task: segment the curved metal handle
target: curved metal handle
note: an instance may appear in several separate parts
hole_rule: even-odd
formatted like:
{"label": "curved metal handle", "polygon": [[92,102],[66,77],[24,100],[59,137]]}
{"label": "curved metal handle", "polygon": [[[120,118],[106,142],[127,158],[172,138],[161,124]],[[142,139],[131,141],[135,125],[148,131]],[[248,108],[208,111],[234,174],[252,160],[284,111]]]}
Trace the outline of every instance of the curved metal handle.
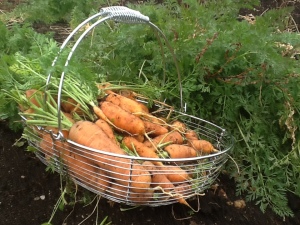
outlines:
{"label": "curved metal handle", "polygon": [[[53,68],[57,62],[58,58],[63,50],[67,45],[74,35],[84,26],[92,20],[98,17],[102,17],[101,18],[88,27],[80,36],[74,44],[67,57],[66,61],[64,65],[65,69],[69,65],[69,61],[70,61],[75,51],[79,44],[86,35],[93,29],[98,25],[102,23],[107,20],[113,20],[117,22],[127,23],[134,24],[140,23],[147,24],[160,34],[163,38],[172,55],[173,60],[175,64],[178,76],[179,86],[180,91],[181,109],[185,111],[186,107],[183,104],[182,91],[181,78],[179,68],[174,51],[164,33],[154,24],[150,22],[149,17],[145,16],[138,11],[130,9],[126,7],[122,6],[113,6],[109,7],[101,8],[100,12],[90,17],[77,26],[70,34],[63,43],[59,50],[58,54],[55,58],[52,63]],[[57,115],[58,119],[58,134],[57,139],[63,137],[61,130],[61,98],[63,85],[64,81],[65,72],[64,70],[61,74],[59,86],[58,91],[57,101],[58,109]],[[51,77],[51,71],[48,76],[45,89],[47,90],[50,83]],[[45,102],[46,100],[46,94],[45,96]]]}
{"label": "curved metal handle", "polygon": [[100,9],[100,13],[102,16],[106,16],[113,20],[117,22],[130,23],[147,23],[150,21],[148,16],[146,16],[142,14],[138,11],[130,9],[124,6],[110,6],[112,7],[107,7]]}

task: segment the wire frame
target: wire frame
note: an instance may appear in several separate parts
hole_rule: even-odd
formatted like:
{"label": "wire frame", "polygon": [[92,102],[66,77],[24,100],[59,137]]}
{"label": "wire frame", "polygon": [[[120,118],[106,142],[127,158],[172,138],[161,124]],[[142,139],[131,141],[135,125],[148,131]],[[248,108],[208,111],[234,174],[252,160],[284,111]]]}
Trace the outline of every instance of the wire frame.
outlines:
{"label": "wire frame", "polygon": [[[61,96],[64,74],[63,70],[58,91],[58,133],[41,127],[31,126],[25,126],[24,136],[35,150],[36,156],[46,165],[59,173],[67,175],[79,185],[112,201],[132,205],[139,205],[156,206],[172,204],[178,202],[183,203],[185,200],[201,194],[215,181],[228,158],[228,152],[233,146],[233,140],[226,130],[208,121],[184,113],[181,96],[181,111],[176,111],[162,103],[155,101],[155,106],[157,110],[157,115],[172,113],[172,117],[176,118],[185,123],[188,128],[196,131],[199,137],[212,143],[218,151],[214,154],[202,155],[192,158],[173,159],[169,158],[147,158],[128,155],[121,155],[110,153],[104,150],[89,148],[64,138],[61,131],[60,110]],[[66,68],[76,48],[87,33],[96,26],[108,19],[118,22],[131,23],[143,23],[148,24],[158,31],[164,38],[168,46],[170,46],[164,35],[155,25],[150,22],[149,18],[136,11],[120,6],[100,9],[100,12],[83,21],[69,36],[63,43],[57,56],[53,61],[52,66],[54,67],[61,53],[75,34],[86,24],[96,18],[101,17],[86,30],[75,43],[70,52],[65,63]],[[46,83],[46,90],[51,81],[51,72]],[[147,99],[141,98],[140,101],[146,103]],[[154,163],[158,161],[162,163],[158,165]],[[162,181],[161,177],[169,177]],[[150,166],[155,164],[155,167]],[[180,75],[178,71],[179,80]]]}

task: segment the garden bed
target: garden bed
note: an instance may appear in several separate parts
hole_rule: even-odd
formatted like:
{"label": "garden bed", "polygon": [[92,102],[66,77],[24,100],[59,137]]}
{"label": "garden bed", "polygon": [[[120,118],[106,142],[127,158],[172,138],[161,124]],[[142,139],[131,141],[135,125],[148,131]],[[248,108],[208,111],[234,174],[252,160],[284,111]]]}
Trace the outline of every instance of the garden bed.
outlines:
{"label": "garden bed", "polygon": [[[158,225],[162,224],[195,225],[224,225],[228,224],[233,225],[261,224],[266,225],[292,225],[300,224],[300,202],[295,197],[291,198],[290,206],[294,209],[295,217],[283,219],[268,210],[264,213],[253,203],[245,202],[245,207],[237,205],[245,200],[242,196],[236,196],[234,181],[230,179],[223,173],[217,181],[215,187],[206,191],[204,196],[199,196],[199,204],[200,208],[199,212],[193,212],[185,206],[178,204],[168,206],[156,207],[139,207],[134,209],[130,209],[126,206],[110,202],[104,198],[100,199],[98,206],[98,214],[99,220],[98,224],[107,216],[107,221],[114,225],[134,225],[145,224]],[[26,146],[17,146],[16,141],[20,139],[22,133],[16,133],[10,130],[5,122],[1,122],[0,125],[0,196],[0,220],[4,224],[17,225],[21,224],[26,225],[39,225],[49,220],[55,205],[60,196],[60,178],[58,174],[46,171],[46,166],[36,158],[34,154],[26,151]],[[86,206],[82,203],[78,202],[74,206],[67,206],[63,210],[58,209],[55,214],[51,224],[57,225],[62,224],[77,225],[90,215],[90,218],[82,224],[94,224],[97,214],[97,210],[93,213],[97,201]],[[198,206],[198,199],[188,201],[196,209]],[[78,195],[83,196],[85,192],[82,188],[78,188]]]}

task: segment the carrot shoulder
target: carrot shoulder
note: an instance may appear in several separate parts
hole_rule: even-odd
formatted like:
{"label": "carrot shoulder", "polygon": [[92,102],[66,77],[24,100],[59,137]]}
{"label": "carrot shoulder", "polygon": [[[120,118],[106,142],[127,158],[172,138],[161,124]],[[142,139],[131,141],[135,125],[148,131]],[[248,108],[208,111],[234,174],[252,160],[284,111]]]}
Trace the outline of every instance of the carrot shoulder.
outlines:
{"label": "carrot shoulder", "polygon": [[116,93],[112,93],[108,95],[107,95],[105,99],[105,100],[114,104],[118,106],[124,110],[131,113],[141,112],[145,112],[148,113],[148,111],[145,111],[145,107],[143,107],[140,103],[135,100],[131,98],[128,98],[124,96],[120,95]]}
{"label": "carrot shoulder", "polygon": [[[145,146],[142,142],[137,141],[134,137],[127,136],[123,138],[122,143],[132,151],[136,151],[137,153],[140,157],[155,158],[159,158],[155,151],[155,150],[156,149]],[[163,164],[160,162],[159,162],[156,161],[152,163],[154,164],[162,166]]]}
{"label": "carrot shoulder", "polygon": [[121,156],[126,155],[124,151],[115,143],[110,139],[106,135],[103,130],[93,123],[88,121],[77,121],[71,128],[69,134],[69,139],[72,141],[87,147],[106,152],[121,155],[119,156],[115,156],[102,153],[95,151],[90,151],[84,148],[80,148],[76,147],[77,151],[81,151],[84,155],[92,159],[94,164],[98,165],[100,168],[104,169],[109,177],[114,178],[115,181],[120,184],[129,186],[136,192],[146,192],[150,185],[151,181],[151,177],[148,171],[136,162]]}
{"label": "carrot shoulder", "polygon": [[205,154],[209,154],[218,152],[218,150],[214,148],[214,147],[209,141],[203,140],[189,140],[188,142],[189,146],[193,147],[196,150],[201,153]]}
{"label": "carrot shoulder", "polygon": [[197,151],[193,148],[189,146],[178,144],[171,144],[167,146],[163,149],[169,154],[170,158],[187,158],[196,157],[197,155]]}
{"label": "carrot shoulder", "polygon": [[145,141],[144,144],[149,147],[157,147],[158,145],[169,144],[182,144],[184,140],[181,134],[177,131],[171,131],[166,134],[160,135],[154,138],[150,141],[150,140]]}
{"label": "carrot shoulder", "polygon": [[114,126],[120,130],[120,131],[124,131],[129,133],[133,135],[144,135],[145,133],[145,129],[144,124],[142,120],[136,116],[124,110],[118,106],[112,103],[107,101],[104,101],[100,103],[100,108],[110,122],[114,124]]}

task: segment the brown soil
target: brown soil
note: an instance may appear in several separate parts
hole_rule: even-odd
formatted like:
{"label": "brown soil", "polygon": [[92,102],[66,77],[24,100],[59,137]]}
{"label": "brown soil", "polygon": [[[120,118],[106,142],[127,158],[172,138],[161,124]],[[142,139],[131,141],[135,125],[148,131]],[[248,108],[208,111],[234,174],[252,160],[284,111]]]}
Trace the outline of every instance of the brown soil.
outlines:
{"label": "brown soil", "polygon": [[[60,187],[60,176],[56,173],[51,173],[46,171],[46,166],[36,158],[34,154],[26,151],[26,146],[19,147],[15,145],[16,141],[21,138],[21,133],[15,133],[8,128],[5,122],[0,122],[0,213],[0,224],[21,225],[39,225],[48,221],[54,208],[56,202],[61,194]],[[157,207],[141,207],[125,211],[121,210],[129,207],[115,203],[115,205],[103,198],[99,200],[98,209],[99,222],[107,216],[112,225],[136,225],[145,224],[158,225],[162,224],[187,225],[224,225],[228,224],[233,225],[253,225],[257,225],[261,224],[266,225],[292,225],[300,224],[300,209],[299,200],[291,202],[295,211],[295,218],[288,218],[284,221],[269,210],[263,214],[254,203],[246,202],[245,208],[238,208],[231,204],[237,200],[244,200],[243,196],[235,196],[235,182],[227,177],[223,173],[215,183],[219,185],[217,189],[210,189],[205,192],[205,196],[199,198],[199,204],[200,208],[199,212],[193,212],[185,206],[179,204]],[[58,225],[64,224],[71,225],[77,225],[91,214],[91,217],[82,224],[95,224],[96,212],[92,213],[96,205],[96,201],[85,207],[83,203],[76,203],[75,206],[67,206],[63,210],[57,209],[51,224]],[[196,209],[198,205],[198,199],[193,199],[188,202]],[[86,191],[79,187],[78,196],[82,197]]]}
{"label": "brown soil", "polygon": [[[78,202],[72,206],[67,206],[55,212],[52,224],[57,225],[99,224],[107,216],[107,221],[114,225],[145,225],[149,224],[154,225],[222,225],[261,225],[293,225],[300,224],[300,200],[294,196],[289,196],[289,204],[295,213],[295,217],[291,218],[282,219],[269,210],[264,213],[252,202],[246,202],[245,208],[238,208],[231,204],[237,200],[245,200],[244,196],[235,196],[235,182],[225,174],[221,174],[216,182],[218,186],[217,189],[210,189],[206,191],[204,196],[188,201],[195,208],[200,205],[199,212],[194,212],[185,206],[179,204],[157,207],[141,207],[124,211],[128,207],[117,203],[113,204],[102,197],[99,202],[97,210],[93,213],[96,205],[96,201],[88,205]],[[52,173],[46,170],[46,166],[36,158],[34,154],[26,151],[26,145],[19,147],[15,145],[16,141],[21,137],[21,133],[16,133],[9,129],[5,121],[0,121],[0,224],[21,225],[39,225],[49,220],[55,205],[61,194],[60,176],[56,173]],[[257,15],[262,13],[269,8],[276,8],[281,7],[283,3],[275,0],[264,0],[262,5],[263,7],[254,12]],[[293,19],[295,23],[300,24],[300,6],[296,5],[296,9],[293,15]],[[78,188],[78,197],[87,196],[85,190]],[[98,213],[98,223],[96,223],[97,214]]]}

